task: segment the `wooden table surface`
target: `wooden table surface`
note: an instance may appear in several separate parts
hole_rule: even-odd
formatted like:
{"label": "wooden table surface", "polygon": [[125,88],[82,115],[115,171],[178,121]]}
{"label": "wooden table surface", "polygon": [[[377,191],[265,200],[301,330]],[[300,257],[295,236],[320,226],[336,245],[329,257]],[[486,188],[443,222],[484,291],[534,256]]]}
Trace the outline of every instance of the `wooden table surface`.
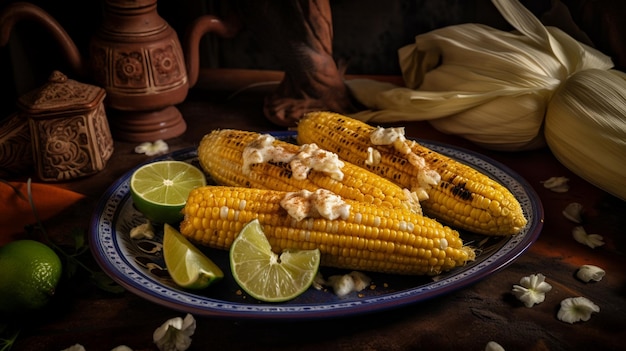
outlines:
{"label": "wooden table surface", "polygon": [[[507,165],[530,183],[541,199],[545,212],[543,230],[537,241],[510,265],[470,286],[415,304],[357,316],[305,321],[255,321],[197,317],[197,327],[190,350],[417,350],[482,350],[491,339],[509,350],[626,350],[623,337],[626,331],[626,207],[625,203],[586,182],[558,163],[547,149],[514,153],[488,151],[456,137],[441,134],[425,123],[406,123],[407,136],[440,141],[477,151]],[[107,293],[86,282],[79,280],[60,287],[54,303],[33,317],[22,330],[13,350],[61,350],[77,343],[89,350],[109,350],[119,345],[126,345],[135,350],[156,350],[151,333],[167,319],[184,316],[184,313],[150,302],[128,291],[118,295]],[[218,93],[197,89],[190,92],[187,101],[179,106],[188,125],[185,135],[167,141],[172,151],[196,145],[203,135],[216,128],[237,128],[258,131],[281,130],[261,116],[263,91],[251,91],[231,97]],[[87,195],[84,201],[44,224],[53,237],[61,238],[72,228],[87,229],[96,204],[106,189],[118,178],[150,157],[132,152],[136,144],[115,140],[115,152],[104,170],[90,177],[56,185]],[[511,294],[512,288],[523,276],[541,272],[553,287],[543,303],[528,309]],[[586,216],[585,227],[589,233],[602,234],[606,245],[593,249],[575,242],[571,233],[574,225],[560,213],[571,201],[583,204]],[[558,320],[556,316],[561,299],[577,296],[587,297],[601,308],[599,313],[594,313],[589,321],[570,324]],[[576,269],[583,264],[594,264],[606,269],[607,276],[598,283],[583,283],[575,278]],[[557,194],[544,188],[540,182],[554,176],[564,176],[570,179],[570,191]]]}

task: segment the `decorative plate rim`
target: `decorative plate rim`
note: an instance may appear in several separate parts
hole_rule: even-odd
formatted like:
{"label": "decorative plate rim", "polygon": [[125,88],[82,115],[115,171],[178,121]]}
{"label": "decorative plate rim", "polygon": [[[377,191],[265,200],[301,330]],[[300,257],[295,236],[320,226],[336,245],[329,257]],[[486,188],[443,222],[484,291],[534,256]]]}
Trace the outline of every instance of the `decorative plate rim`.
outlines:
{"label": "decorative plate rim", "polygon": [[[203,316],[257,320],[282,320],[315,319],[354,315],[385,310],[419,302],[457,290],[479,281],[507,267],[530,247],[538,237],[543,227],[543,207],[537,194],[527,181],[507,166],[489,157],[467,149],[429,140],[416,139],[427,147],[487,172],[511,191],[518,198],[529,221],[526,227],[518,235],[502,238],[502,247],[485,256],[480,255],[474,262],[442,275],[441,279],[407,289],[379,295],[320,303],[266,304],[253,301],[240,303],[216,299],[166,285],[150,274],[124,254],[122,239],[118,237],[115,225],[120,213],[130,201],[128,182],[133,171],[147,163],[168,159],[188,160],[197,157],[196,148],[186,148],[146,161],[130,170],[112,184],[99,200],[91,219],[89,235],[89,244],[94,257],[105,273],[122,286],[134,294],[160,305],[176,310]],[[294,137],[296,132],[271,132],[278,138]]]}

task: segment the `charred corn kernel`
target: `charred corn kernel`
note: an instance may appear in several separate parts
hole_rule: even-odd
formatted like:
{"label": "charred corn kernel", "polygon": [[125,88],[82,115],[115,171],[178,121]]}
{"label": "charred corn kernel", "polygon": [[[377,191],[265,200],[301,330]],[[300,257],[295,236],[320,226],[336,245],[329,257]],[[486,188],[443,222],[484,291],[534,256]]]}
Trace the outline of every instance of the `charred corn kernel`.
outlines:
{"label": "charred corn kernel", "polygon": [[[421,205],[425,214],[460,229],[487,235],[512,235],[517,233],[528,223],[520,204],[510,191],[499,183],[469,166],[427,148],[414,141],[396,137],[394,144],[400,143],[403,145],[374,145],[370,138],[377,128],[352,118],[335,113],[325,112],[313,112],[307,114],[298,124],[298,143],[315,143],[321,147],[337,154],[344,160],[365,168],[390,180],[402,187],[425,192]],[[378,162],[374,164],[366,160],[372,159],[370,147],[375,149],[378,156]],[[427,178],[434,170],[440,179],[435,182]],[[427,182],[419,182],[425,178]]]}
{"label": "charred corn kernel", "polygon": [[[303,189],[313,191],[318,188],[325,188],[344,198],[367,202],[386,207],[404,207],[421,214],[421,208],[418,200],[407,190],[388,180],[362,168],[339,160],[336,155],[324,150],[317,150],[316,144],[303,147],[276,139],[268,135],[246,131],[226,129],[213,131],[204,136],[198,147],[198,154],[201,167],[220,185],[238,186],[288,191],[297,191]],[[303,154],[317,161],[314,162],[303,158],[297,159]]]}
{"label": "charred corn kernel", "polygon": [[180,232],[194,242],[214,248],[228,250],[234,239],[245,225],[253,219],[259,220],[274,251],[279,252],[285,249],[309,249],[318,248],[322,254],[322,265],[347,269],[410,275],[435,275],[462,265],[476,257],[473,249],[463,244],[458,232],[434,220],[405,209],[394,209],[351,200],[344,200],[351,208],[346,216],[332,220],[320,217],[294,220],[280,204],[287,192],[263,189],[223,186],[205,186],[191,191],[183,211],[184,218],[180,226]]}

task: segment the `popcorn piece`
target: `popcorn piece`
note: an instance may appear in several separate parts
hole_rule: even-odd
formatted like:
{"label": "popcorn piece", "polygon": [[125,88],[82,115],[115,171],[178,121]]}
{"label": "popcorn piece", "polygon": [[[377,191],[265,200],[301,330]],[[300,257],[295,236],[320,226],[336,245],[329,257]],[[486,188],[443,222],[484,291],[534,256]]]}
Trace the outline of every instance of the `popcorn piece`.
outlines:
{"label": "popcorn piece", "polygon": [[505,350],[501,345],[494,341],[490,341],[486,344],[485,351],[505,351]]}
{"label": "popcorn piece", "polygon": [[549,283],[545,282],[545,275],[538,273],[540,274],[534,274],[521,278],[520,285],[514,285],[512,291],[516,298],[523,302],[525,306],[529,308],[544,301],[546,292],[550,291],[552,287]]}
{"label": "popcorn piece", "polygon": [[150,221],[146,221],[145,223],[139,225],[132,228],[130,232],[130,237],[133,239],[153,239],[155,234],[154,233],[154,229]]}
{"label": "popcorn piece", "polygon": [[601,268],[597,266],[593,265],[582,265],[578,270],[576,274],[577,278],[584,282],[596,281],[597,282],[601,280],[605,275],[605,271]]}
{"label": "popcorn piece", "polygon": [[337,296],[342,297],[347,295],[354,291],[355,291],[355,286],[354,281],[351,276],[347,275],[334,275],[329,277],[327,282],[329,286],[331,286],[334,292]]}
{"label": "popcorn piece", "polygon": [[356,271],[353,271],[348,274],[353,280],[354,282],[354,290],[357,292],[361,291],[371,284],[371,278],[364,274],[364,273]]}
{"label": "popcorn piece", "polygon": [[168,144],[162,140],[158,140],[153,143],[149,142],[145,142],[135,147],[134,151],[137,153],[142,153],[148,156],[154,156],[160,154],[166,153],[169,149]]}
{"label": "popcorn piece", "polygon": [[603,236],[596,234],[588,234],[582,226],[577,226],[572,230],[572,234],[575,240],[580,243],[588,246],[593,248],[604,245]]}
{"label": "popcorn piece", "polygon": [[582,211],[583,207],[580,203],[574,202],[568,205],[562,212],[565,217],[571,221],[575,223],[582,223]]}
{"label": "popcorn piece", "polygon": [[196,322],[191,314],[187,314],[184,319],[179,317],[170,319],[156,329],[153,335],[153,340],[160,351],[185,351],[190,347],[192,339],[191,338],[195,331],[196,326]]}
{"label": "popcorn piece", "polygon": [[541,182],[544,186],[546,188],[554,192],[563,193],[563,192],[567,192],[569,189],[569,179],[565,177],[552,177],[547,180]]}
{"label": "popcorn piece", "polygon": [[590,319],[593,312],[599,312],[601,308],[585,297],[576,297],[572,298],[567,298],[561,301],[561,306],[556,317],[560,320],[572,324],[579,321],[587,321]]}
{"label": "popcorn piece", "polygon": [[83,345],[79,344],[75,344],[67,348],[60,351],[85,351],[85,349]]}
{"label": "popcorn piece", "polygon": [[343,297],[353,292],[358,292],[368,287],[371,283],[371,278],[362,272],[354,271],[343,275],[334,275],[329,277],[326,282],[321,276],[315,279],[316,289],[320,290],[322,285],[328,286],[333,289],[334,293],[339,297]]}

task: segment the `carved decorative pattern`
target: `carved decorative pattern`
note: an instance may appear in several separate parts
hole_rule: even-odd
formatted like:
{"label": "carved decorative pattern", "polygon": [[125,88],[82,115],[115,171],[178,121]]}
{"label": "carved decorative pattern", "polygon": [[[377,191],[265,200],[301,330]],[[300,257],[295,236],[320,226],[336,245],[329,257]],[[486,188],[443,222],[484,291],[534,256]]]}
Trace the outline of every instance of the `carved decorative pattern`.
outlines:
{"label": "carved decorative pattern", "polygon": [[145,88],[149,86],[148,77],[148,72],[144,65],[145,61],[143,53],[138,51],[125,52],[117,51],[114,55],[114,65],[115,69],[114,76],[114,85],[119,87],[134,88]]}
{"label": "carved decorative pattern", "polygon": [[99,89],[94,89],[94,87],[89,85],[70,80],[62,73],[58,71],[54,71],[49,78],[49,82],[40,89],[36,89],[20,97],[19,102],[26,110],[36,111],[40,113],[65,107],[80,106],[87,106],[95,101],[101,93]]}
{"label": "carved decorative pattern", "polygon": [[87,174],[93,173],[94,169],[91,163],[91,160],[86,116],[82,115],[55,119],[41,120],[36,123],[36,129],[40,140],[39,159],[39,173],[42,178],[48,180],[69,180]]}
{"label": "carved decorative pattern", "polygon": [[18,114],[14,114],[0,124],[0,177],[7,177],[21,174],[31,170],[33,163],[33,158],[30,131],[27,120]]}
{"label": "carved decorative pattern", "polygon": [[[106,89],[119,93],[131,91],[135,94],[152,94],[158,91],[166,91],[186,82],[186,74],[181,46],[174,42],[167,42],[162,45],[148,49],[142,49],[131,51],[127,49],[113,49],[109,51],[111,57],[98,58],[106,60],[99,63],[100,67],[105,67],[100,74],[109,74],[113,84]],[[112,59],[114,72],[106,73],[109,66],[105,61]],[[101,75],[99,79],[101,84],[107,81]],[[106,50],[99,50],[100,53],[106,54]]]}
{"label": "carved decorative pattern", "polygon": [[183,74],[181,70],[181,65],[178,61],[178,57],[182,56],[176,53],[177,47],[175,48],[173,43],[156,49],[152,50],[151,54],[152,62],[154,62],[154,75],[155,85],[159,86],[168,85],[183,78]]}
{"label": "carved decorative pattern", "polygon": [[106,115],[105,109],[103,104],[99,104],[99,105],[94,113],[93,121],[94,133],[95,140],[97,147],[97,152],[99,153],[99,157],[103,162],[102,166],[103,168],[106,162],[112,155],[114,149],[114,145],[108,122]]}
{"label": "carved decorative pattern", "polygon": [[114,147],[105,112],[104,106],[101,102],[96,109],[89,114],[68,116],[54,119],[31,120],[31,128],[37,132],[35,145],[39,148],[38,155],[38,174],[44,180],[58,181],[67,180],[92,174],[103,169],[106,165],[106,161],[111,157]]}
{"label": "carved decorative pattern", "polygon": [[113,151],[113,141],[109,127],[103,102],[105,93],[103,89],[69,79],[60,72],[54,70],[47,85],[23,95],[17,102],[23,111],[24,118],[28,118],[28,123],[32,141],[32,150],[39,177],[45,181],[62,181],[92,174],[104,168]]}

